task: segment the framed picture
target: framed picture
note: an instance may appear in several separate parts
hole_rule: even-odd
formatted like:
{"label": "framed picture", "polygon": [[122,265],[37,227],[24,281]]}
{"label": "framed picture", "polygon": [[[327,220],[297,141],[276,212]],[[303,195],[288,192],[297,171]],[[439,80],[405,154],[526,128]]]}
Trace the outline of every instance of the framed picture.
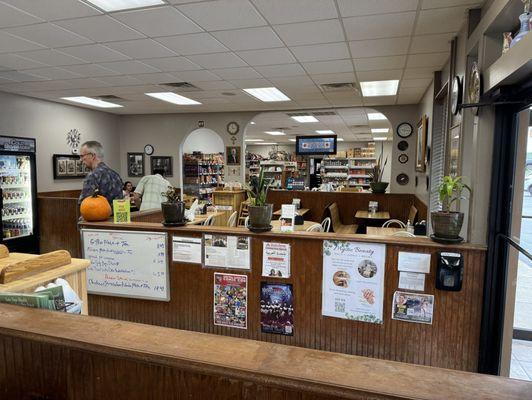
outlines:
{"label": "framed picture", "polygon": [[164,176],[167,177],[172,177],[173,175],[172,158],[171,156],[152,156],[151,159],[151,174],[154,174],[154,170],[157,169],[163,169],[164,171]]}
{"label": "framed picture", "polygon": [[227,146],[226,149],[226,164],[229,165],[240,165],[241,161],[241,147],[239,146]]}
{"label": "framed picture", "polygon": [[127,159],[128,177],[141,177],[145,175],[144,153],[131,153],[127,152]]}
{"label": "framed picture", "polygon": [[60,154],[53,154],[53,173],[54,179],[75,179],[84,178],[90,171],[83,163],[79,156],[70,154],[66,155]]}
{"label": "framed picture", "polygon": [[449,146],[448,163],[448,174],[452,176],[459,176],[461,171],[460,172],[461,158],[461,124],[457,124],[450,128]]}
{"label": "framed picture", "polygon": [[423,115],[421,119],[417,124],[416,141],[416,171],[421,172],[425,172],[425,168],[427,139],[427,127],[428,119],[426,115]]}

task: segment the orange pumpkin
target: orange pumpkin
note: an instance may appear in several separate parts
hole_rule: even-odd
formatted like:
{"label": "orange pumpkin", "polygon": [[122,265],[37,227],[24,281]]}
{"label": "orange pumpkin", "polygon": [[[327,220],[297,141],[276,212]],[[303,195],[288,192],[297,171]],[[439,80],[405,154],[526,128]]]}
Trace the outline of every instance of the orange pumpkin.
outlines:
{"label": "orange pumpkin", "polygon": [[98,194],[100,191],[96,190],[93,195],[85,198],[82,202],[80,206],[80,213],[85,221],[100,221],[107,220],[111,216],[112,212],[111,208],[108,201],[105,197]]}

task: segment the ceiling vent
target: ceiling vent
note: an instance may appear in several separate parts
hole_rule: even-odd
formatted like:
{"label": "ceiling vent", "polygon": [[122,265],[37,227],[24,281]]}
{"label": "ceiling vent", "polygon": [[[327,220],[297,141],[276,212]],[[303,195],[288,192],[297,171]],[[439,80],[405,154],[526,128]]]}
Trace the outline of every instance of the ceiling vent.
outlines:
{"label": "ceiling vent", "polygon": [[202,91],[202,89],[190,83],[186,82],[168,82],[170,83],[165,83],[159,84],[163,86],[168,86],[174,88],[176,88],[183,92],[191,92]]}
{"label": "ceiling vent", "polygon": [[312,112],[312,115],[315,116],[333,116],[337,115],[336,112],[332,111],[315,111],[317,112]]}
{"label": "ceiling vent", "polygon": [[345,83],[331,83],[321,84],[319,85],[320,89],[324,92],[354,92],[358,93],[358,88],[357,88],[355,83],[353,82],[349,82]]}
{"label": "ceiling vent", "polygon": [[293,113],[288,113],[286,114],[290,117],[301,116],[308,116],[311,114],[308,112],[297,112]]}
{"label": "ceiling vent", "polygon": [[99,95],[95,97],[101,100],[105,100],[122,101],[127,101],[123,98],[119,97],[115,95]]}

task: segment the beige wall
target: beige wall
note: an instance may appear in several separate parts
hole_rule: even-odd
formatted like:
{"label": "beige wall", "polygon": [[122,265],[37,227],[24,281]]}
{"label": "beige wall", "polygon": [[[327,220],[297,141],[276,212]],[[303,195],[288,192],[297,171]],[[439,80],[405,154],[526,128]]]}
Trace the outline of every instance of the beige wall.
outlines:
{"label": "beige wall", "polygon": [[[419,105],[419,120],[423,115],[427,115],[427,149],[432,152],[432,143],[433,111],[434,83],[433,81],[427,89]],[[430,167],[431,163],[429,162],[426,168],[425,172],[414,172],[418,179],[418,184],[415,189],[415,193],[420,199],[424,199],[428,207],[429,204],[430,188],[427,188],[427,177],[430,177]],[[416,126],[414,131],[417,131]],[[415,158],[415,151],[414,156]]]}

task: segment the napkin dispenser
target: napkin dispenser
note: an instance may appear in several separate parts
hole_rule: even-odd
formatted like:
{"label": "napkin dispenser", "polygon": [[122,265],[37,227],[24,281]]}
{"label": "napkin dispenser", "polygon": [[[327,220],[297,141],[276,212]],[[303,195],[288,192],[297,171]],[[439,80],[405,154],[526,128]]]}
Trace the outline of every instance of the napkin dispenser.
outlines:
{"label": "napkin dispenser", "polygon": [[294,220],[294,225],[302,225],[304,224],[304,220],[303,216],[296,214]]}
{"label": "napkin dispenser", "polygon": [[436,288],[441,290],[452,291],[460,291],[462,286],[463,274],[463,257],[461,253],[447,252],[437,252],[437,259]]}

